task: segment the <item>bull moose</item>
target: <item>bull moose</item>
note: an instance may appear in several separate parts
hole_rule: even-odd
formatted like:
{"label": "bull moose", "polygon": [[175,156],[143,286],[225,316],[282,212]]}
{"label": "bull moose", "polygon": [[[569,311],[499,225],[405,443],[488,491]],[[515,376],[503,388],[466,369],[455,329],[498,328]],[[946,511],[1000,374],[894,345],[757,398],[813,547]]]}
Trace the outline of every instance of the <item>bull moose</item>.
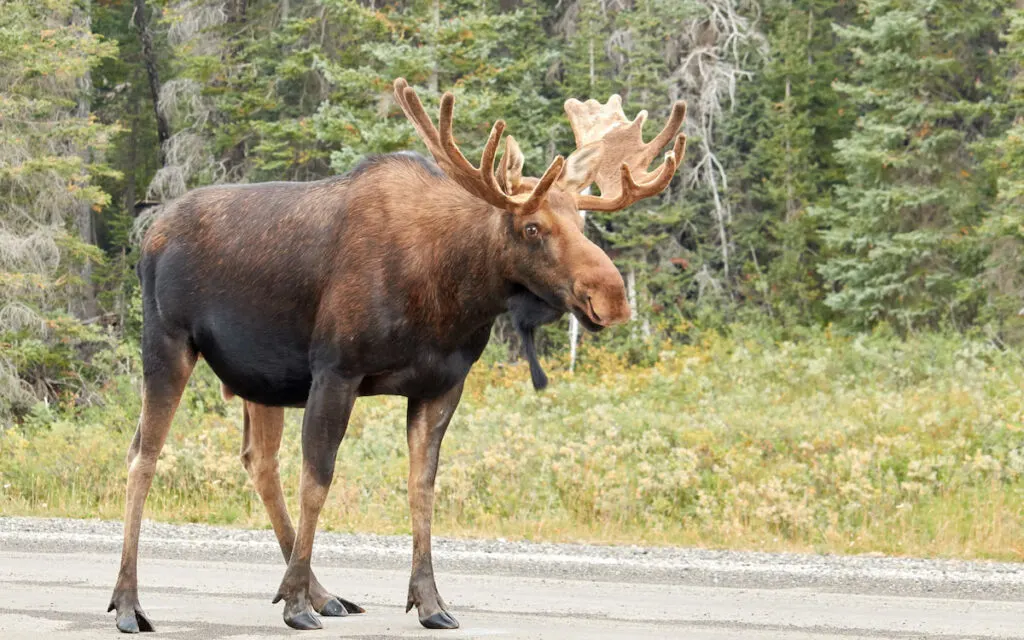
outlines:
{"label": "bull moose", "polygon": [[[315,529],[333,477],[335,459],[357,396],[387,394],[408,397],[409,494],[414,549],[407,603],[426,628],[458,628],[436,588],[431,556],[431,526],[440,444],[461,395],[466,376],[489,340],[492,324],[517,296],[526,295],[557,315],[567,310],[592,332],[630,319],[624,281],[608,256],[584,235],[579,210],[615,211],[660,192],[670,183],[685,149],[684,102],[675,103],[667,126],[648,144],[641,135],[646,112],[629,122],[616,95],[605,104],[567,100],[565,107],[578,147],[568,158],[556,157],[539,179],[523,176],[523,153],[510,135],[496,171],[495,161],[505,122],[494,123],[477,168],[465,158],[453,139],[453,94],[442,96],[437,128],[404,78],[394,82],[394,97],[435,160],[405,152],[369,158],[345,175],[314,182],[219,186],[197,189],[166,205],[144,236],[138,268],[143,298],[143,389],[141,417],[127,454],[128,474],[122,557],[110,607],[122,632],[154,630],[138,600],[137,553],[143,508],[172,418],[197,359],[203,356],[229,392],[245,400],[245,444],[242,458],[267,509],[288,566],[273,602],[284,600],[284,623],[296,629],[320,629],[319,617],[363,612],[360,607],[325,590],[309,568]],[[305,407],[301,433],[300,516],[294,531],[282,496],[276,463],[285,407]],[[647,171],[658,152],[675,140],[658,169]],[[580,195],[593,182],[601,195]]]}

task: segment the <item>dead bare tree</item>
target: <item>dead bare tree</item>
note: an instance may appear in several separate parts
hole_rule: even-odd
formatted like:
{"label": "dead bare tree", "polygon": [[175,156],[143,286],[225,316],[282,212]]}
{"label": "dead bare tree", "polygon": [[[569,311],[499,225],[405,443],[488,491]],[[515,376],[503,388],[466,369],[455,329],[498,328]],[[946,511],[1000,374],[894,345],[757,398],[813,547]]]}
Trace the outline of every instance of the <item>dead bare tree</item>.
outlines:
{"label": "dead bare tree", "polygon": [[170,137],[169,125],[166,117],[159,109],[160,82],[156,56],[153,44],[152,34],[149,27],[149,19],[147,15],[147,8],[145,0],[134,0],[133,21],[139,34],[144,64],[146,68],[153,106],[160,149],[159,153],[160,165],[165,166],[165,147]]}
{"label": "dead bare tree", "polygon": [[[722,265],[722,279],[727,282],[733,270],[733,243],[730,231],[732,216],[730,206],[728,173],[715,151],[719,126],[734,103],[738,83],[752,76],[753,57],[767,55],[767,40],[757,29],[760,12],[759,0],[690,0],[693,17],[683,21],[683,27],[660,44],[660,52],[666,64],[666,73],[659,79],[668,89],[670,100],[685,99],[690,106],[686,127],[687,133],[695,140],[690,163],[684,173],[687,186],[706,188],[711,195],[713,223],[716,229]],[[614,76],[622,85],[619,90],[636,102],[661,103],[661,96],[630,96],[634,89],[632,71],[639,62],[633,59],[639,42],[647,35],[631,23],[614,27],[603,44],[603,54],[612,65]],[[556,28],[567,38],[573,37],[579,29],[581,6],[588,0],[576,0],[565,7]],[[598,11],[603,15],[637,8],[637,0],[599,0]],[[728,290],[725,283],[713,290]],[[716,277],[709,270],[704,277]]]}
{"label": "dead bare tree", "polygon": [[727,172],[714,150],[718,125],[726,113],[725,104],[734,105],[737,83],[752,76],[747,68],[749,56],[767,54],[767,40],[755,28],[760,11],[756,0],[694,0],[706,10],[706,18],[691,21],[688,29],[666,44],[673,70],[669,75],[672,99],[686,99],[691,106],[687,131],[699,141],[687,179],[690,185],[707,187],[711,193],[725,280],[730,280],[732,242],[729,232],[732,216],[727,194],[729,189]]}
{"label": "dead bare tree", "polygon": [[[162,147],[163,163],[148,186],[147,197],[161,201],[168,201],[181,195],[187,191],[191,180],[204,171],[213,171],[208,182],[221,182],[227,173],[224,164],[216,162],[206,130],[206,126],[215,112],[213,106],[202,94],[202,86],[194,80],[186,78],[176,78],[160,85],[155,110],[168,124],[168,136]],[[226,46],[225,40],[213,33],[212,28],[225,24],[230,19],[224,2],[191,2],[186,0],[173,5],[170,10],[176,19],[169,21],[168,40],[172,48],[188,47],[194,55],[212,55],[222,52]],[[176,132],[170,133],[171,122]]]}

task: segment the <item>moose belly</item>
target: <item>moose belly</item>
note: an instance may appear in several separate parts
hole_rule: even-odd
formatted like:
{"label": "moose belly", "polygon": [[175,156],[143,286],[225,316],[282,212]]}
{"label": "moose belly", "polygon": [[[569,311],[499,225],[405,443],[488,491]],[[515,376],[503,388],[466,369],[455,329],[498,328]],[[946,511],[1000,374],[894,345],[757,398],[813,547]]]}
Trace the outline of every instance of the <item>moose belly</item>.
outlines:
{"label": "moose belly", "polygon": [[489,325],[472,334],[461,346],[451,350],[435,349],[421,345],[417,348],[408,350],[409,358],[399,365],[376,371],[365,376],[359,388],[359,395],[398,395],[410,398],[426,399],[440,396],[462,381],[481,354],[489,338],[490,329]]}
{"label": "moose belly", "polygon": [[309,348],[307,343],[298,336],[266,326],[250,327],[233,324],[229,326],[218,326],[213,322],[194,332],[193,339],[199,351],[225,386],[233,393],[247,400],[269,406],[300,406],[305,404],[312,382],[309,364]]}
{"label": "moose belly", "polygon": [[[250,352],[229,354],[219,345],[209,345],[200,349],[216,374],[232,393],[250,401],[265,405],[299,407],[305,405],[312,382],[307,356],[300,358],[283,358],[281,353],[266,354],[266,360],[256,360],[262,354]],[[441,366],[430,368],[415,365],[368,375],[363,378],[358,390],[359,396],[384,395],[396,395],[414,398],[432,398],[443,394],[461,381],[473,363],[460,355],[453,355]]]}
{"label": "moose belly", "polygon": [[471,362],[464,366],[460,361],[461,357],[447,366],[437,367],[429,370],[418,366],[412,366],[396,370],[369,375],[364,378],[359,388],[359,396],[380,395],[397,395],[413,398],[433,398],[441,395],[460,382],[468,372]]}
{"label": "moose belly", "polygon": [[[273,406],[304,406],[312,384],[312,372],[310,366],[310,340],[304,333],[287,326],[276,326],[250,314],[208,314],[192,329],[193,342],[216,374],[232,393],[252,402]],[[398,395],[413,398],[432,398],[441,395],[463,380],[481,353],[489,337],[490,325],[473,333],[462,345],[449,350],[424,345],[402,335],[392,341],[408,348],[389,348],[379,336],[361,336],[342,341],[349,349],[339,354],[338,366],[348,374],[363,377],[358,390],[359,395]]]}

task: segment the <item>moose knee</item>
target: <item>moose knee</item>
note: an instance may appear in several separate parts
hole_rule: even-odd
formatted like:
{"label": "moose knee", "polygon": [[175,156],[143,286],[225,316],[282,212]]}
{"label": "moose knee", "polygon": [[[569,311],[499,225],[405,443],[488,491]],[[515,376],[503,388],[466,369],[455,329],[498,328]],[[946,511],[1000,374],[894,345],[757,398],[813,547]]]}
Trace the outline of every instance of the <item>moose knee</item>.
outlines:
{"label": "moose knee", "polygon": [[126,454],[125,464],[130,470],[139,453],[141,448],[141,432],[140,428],[137,428]]}
{"label": "moose knee", "polygon": [[268,456],[257,449],[253,448],[247,448],[241,452],[240,459],[243,466],[247,471],[252,479],[257,482],[262,479],[277,474],[279,465],[277,454]]}

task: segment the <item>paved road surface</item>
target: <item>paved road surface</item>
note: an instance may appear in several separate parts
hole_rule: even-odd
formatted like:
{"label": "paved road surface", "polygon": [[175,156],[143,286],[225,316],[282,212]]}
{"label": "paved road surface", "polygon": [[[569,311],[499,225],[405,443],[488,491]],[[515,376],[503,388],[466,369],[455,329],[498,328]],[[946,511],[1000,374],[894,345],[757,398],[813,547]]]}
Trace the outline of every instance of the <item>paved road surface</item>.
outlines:
{"label": "paved road surface", "polygon": [[[639,638],[794,640],[893,638],[961,639],[1024,638],[1024,565],[666,549],[434,539],[439,588],[463,627],[456,631],[429,631],[419,627],[414,613],[404,614],[410,547],[408,537],[319,534],[313,564],[325,586],[367,607],[366,615],[324,620],[325,630],[300,634],[283,627],[280,605],[269,604],[284,569],[271,532],[144,523],[140,565],[141,600],[159,632],[146,638],[341,638]],[[114,522],[0,518],[0,638],[89,639],[118,637],[106,607],[119,559],[121,524]]]}

